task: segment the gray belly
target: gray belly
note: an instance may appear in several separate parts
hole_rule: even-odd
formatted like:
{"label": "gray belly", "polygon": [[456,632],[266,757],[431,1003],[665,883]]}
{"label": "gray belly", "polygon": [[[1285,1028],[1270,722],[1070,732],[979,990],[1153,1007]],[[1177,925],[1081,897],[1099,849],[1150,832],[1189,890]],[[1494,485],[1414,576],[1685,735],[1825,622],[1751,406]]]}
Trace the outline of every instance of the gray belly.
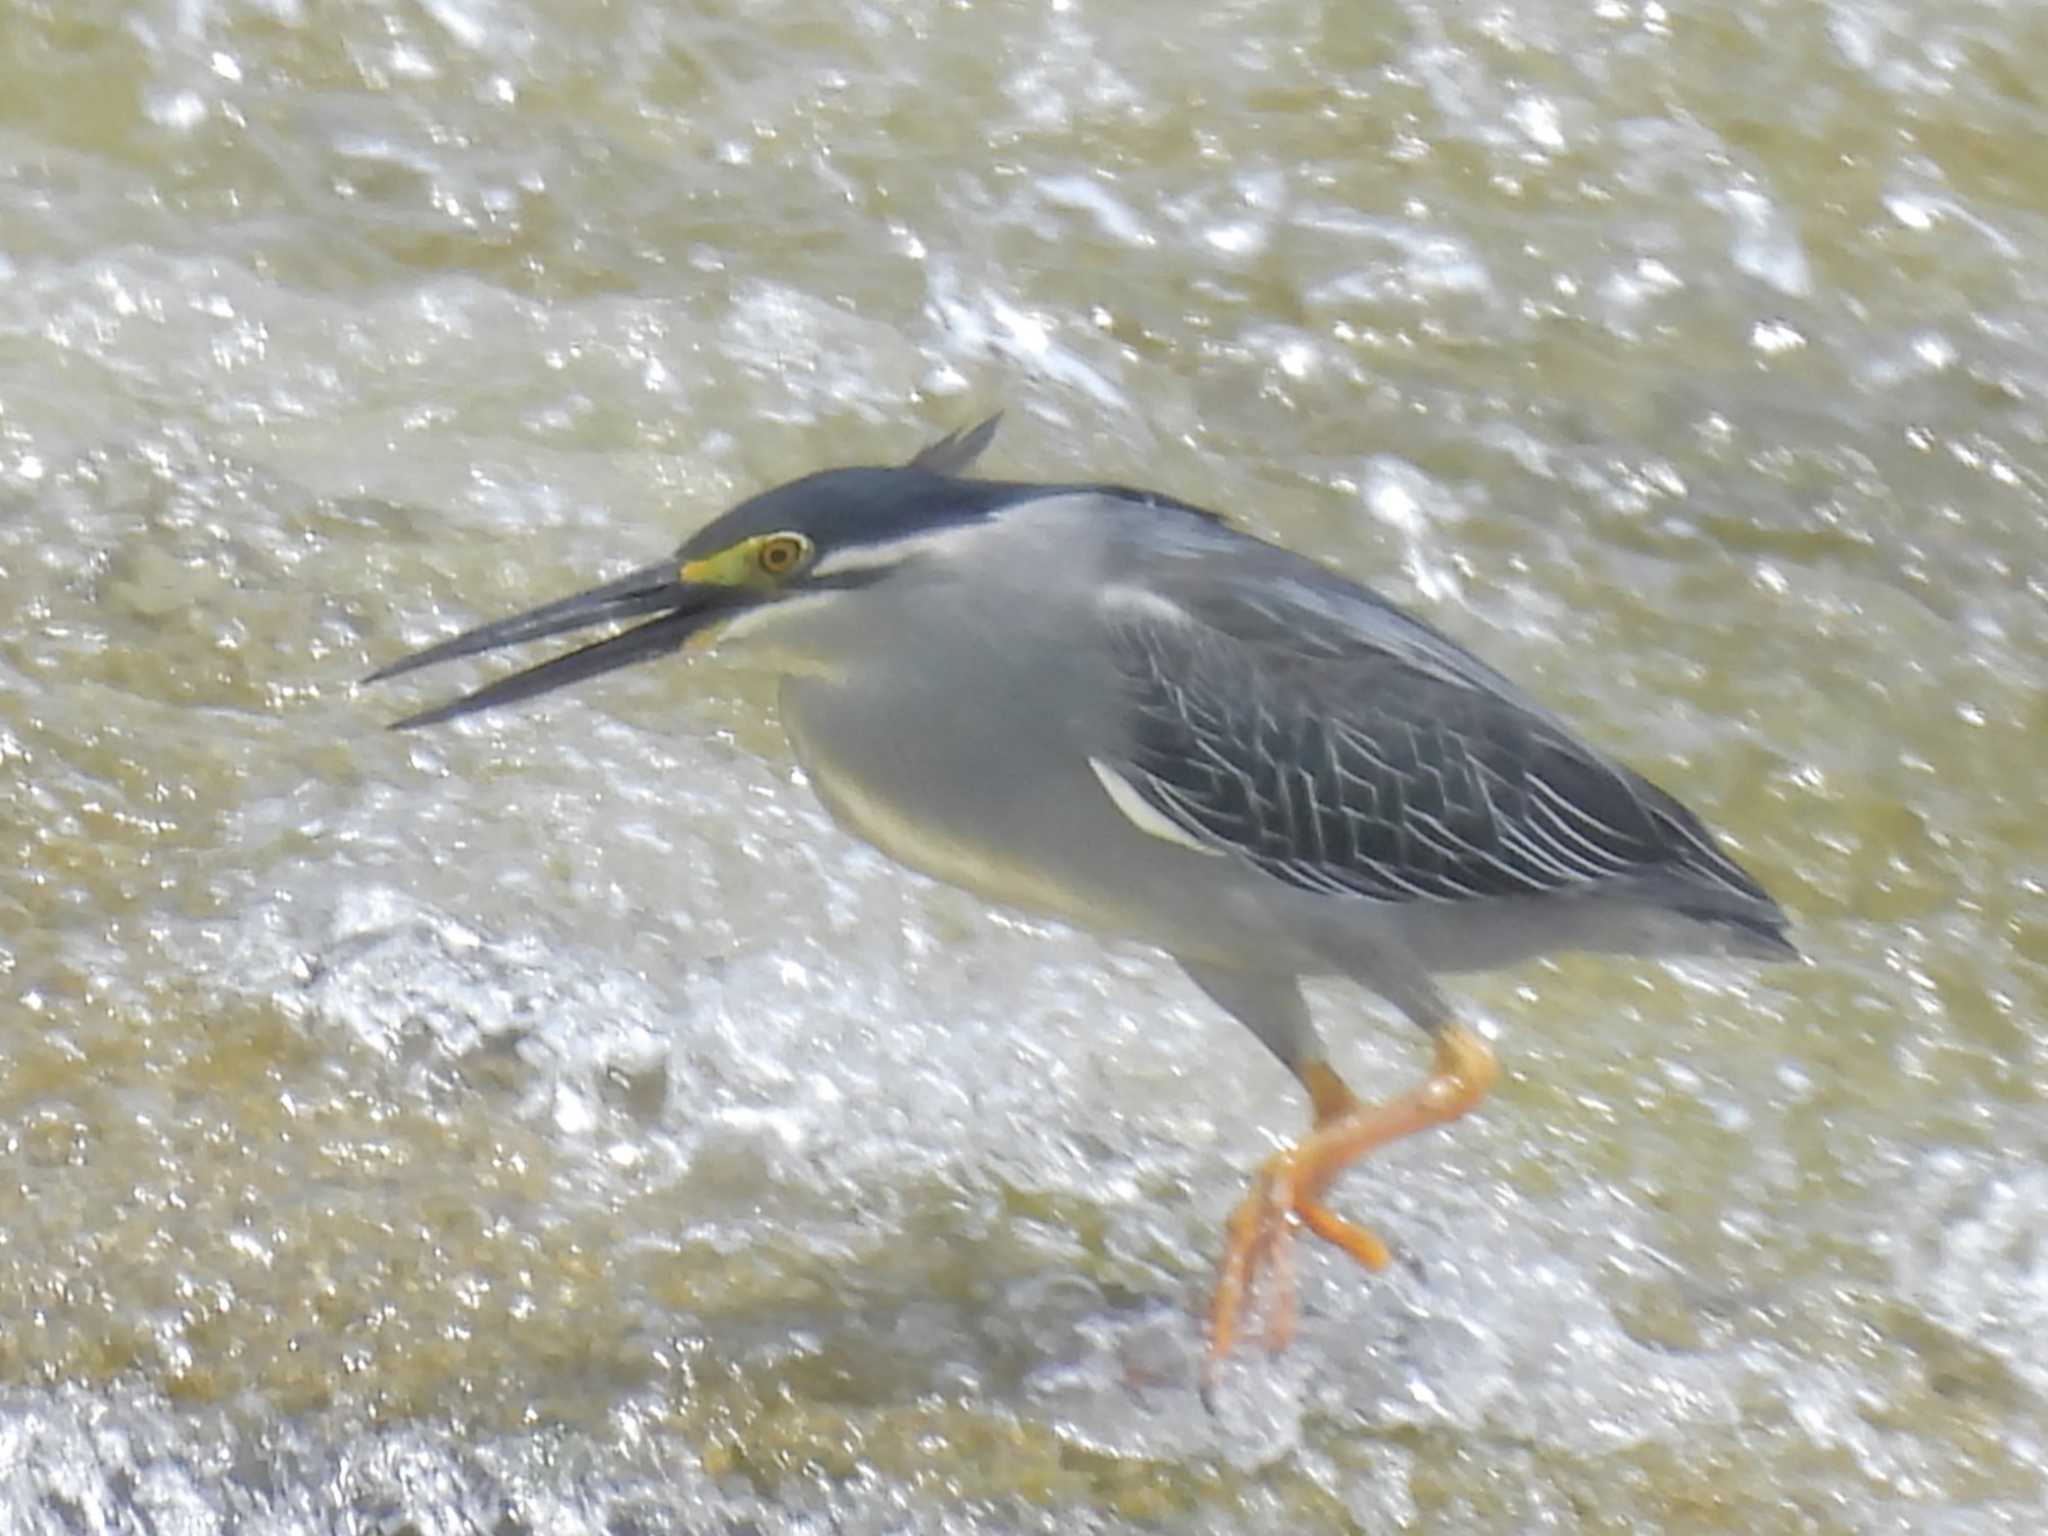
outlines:
{"label": "gray belly", "polygon": [[1257,893],[1262,879],[1233,860],[1202,854],[1140,830],[1112,802],[1088,761],[1094,728],[1082,697],[1043,677],[1013,679],[978,665],[971,680],[944,676],[950,663],[939,657],[902,683],[856,684],[816,677],[788,677],[780,691],[784,726],[822,801],[844,827],[911,868],[997,903],[1055,917],[1102,934],[1140,939],[1187,957],[1243,964],[1249,955],[1271,963],[1279,938]]}

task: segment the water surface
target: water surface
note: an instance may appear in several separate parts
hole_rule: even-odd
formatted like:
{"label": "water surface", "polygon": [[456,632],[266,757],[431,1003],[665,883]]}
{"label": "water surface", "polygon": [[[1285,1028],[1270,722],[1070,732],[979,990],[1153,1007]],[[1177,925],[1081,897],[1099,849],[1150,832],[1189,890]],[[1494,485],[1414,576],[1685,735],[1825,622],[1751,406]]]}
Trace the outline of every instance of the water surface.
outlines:
{"label": "water surface", "polygon": [[[2001,3],[1503,4],[580,4],[567,0],[0,2],[0,1521],[9,1531],[1422,1531],[2037,1532],[2048,1509],[2048,969],[2041,761],[2048,730],[2048,99],[2048,10]],[[1412,604],[1707,815],[1788,906],[1812,965],[1751,970],[1567,960],[1455,986],[1508,1069],[1486,1113],[1347,1177],[1339,1198],[1397,1248],[1384,1278],[1305,1249],[1299,1347],[1237,1372],[1214,1419],[1192,1390],[1218,1226],[1255,1162],[1302,1120],[1292,1082],[1158,958],[1004,915],[899,871],[828,824],[793,766],[763,685],[678,662],[445,732],[382,732],[431,682],[361,691],[354,679],[411,645],[650,559],[745,493],[827,463],[890,461],[1000,405],[994,473],[1129,480],[1215,506]],[[1315,996],[1347,1075],[1391,1090],[1421,1066],[1419,1042],[1384,1006],[1336,987]]]}

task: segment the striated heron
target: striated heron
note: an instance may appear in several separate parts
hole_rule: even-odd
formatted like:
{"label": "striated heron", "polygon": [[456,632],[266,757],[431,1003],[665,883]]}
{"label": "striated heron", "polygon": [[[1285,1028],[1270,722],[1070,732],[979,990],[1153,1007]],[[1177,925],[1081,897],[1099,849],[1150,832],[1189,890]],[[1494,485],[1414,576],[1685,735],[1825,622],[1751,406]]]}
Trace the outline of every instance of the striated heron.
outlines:
{"label": "striated heron", "polygon": [[[780,716],[811,782],[838,822],[906,864],[988,898],[1159,947],[1283,1062],[1307,1090],[1314,1123],[1297,1144],[1268,1158],[1230,1220],[1212,1309],[1205,1386],[1231,1347],[1254,1294],[1266,1297],[1268,1343],[1284,1346],[1294,1319],[1286,1248],[1298,1223],[1374,1270],[1389,1262],[1381,1240],[1323,1203],[1334,1177],[1376,1147],[1466,1113],[1497,1075],[1486,1043],[1455,1020],[1431,978],[1562,950],[1796,958],[1778,905],[1680,802],[1592,746],[1468,650],[1370,590],[1174,498],[1105,484],[1039,484],[966,477],[995,433],[996,418],[931,444],[903,466],[827,469],[751,498],[704,527],[669,558],[582,593],[418,650],[371,679],[607,621],[641,623],[395,723],[418,727],[504,705],[714,637],[780,674]],[[1386,997],[1430,1036],[1435,1062],[1420,1086],[1381,1104],[1360,1100],[1330,1066],[1298,984],[1333,974]]]}

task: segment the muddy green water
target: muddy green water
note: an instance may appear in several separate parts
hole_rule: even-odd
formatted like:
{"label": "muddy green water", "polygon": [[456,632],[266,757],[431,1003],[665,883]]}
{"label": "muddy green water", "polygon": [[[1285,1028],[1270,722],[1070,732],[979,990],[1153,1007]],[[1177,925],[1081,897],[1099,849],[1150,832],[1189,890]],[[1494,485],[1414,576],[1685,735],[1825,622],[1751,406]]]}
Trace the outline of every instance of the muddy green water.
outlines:
{"label": "muddy green water", "polygon": [[[0,0],[0,1528],[10,1533],[449,1532],[2037,1532],[2048,1528],[2048,830],[2048,7],[1990,0],[1045,3],[661,4],[654,0]],[[1212,504],[1413,604],[1708,815],[1786,903],[1811,965],[1763,970],[1570,960],[1456,985],[1508,1069],[1486,1113],[1348,1177],[1339,1196],[1400,1254],[1384,1278],[1306,1250],[1298,1347],[1239,1372],[1214,1419],[1192,1389],[1218,1225],[1259,1155],[1301,1123],[1294,1085],[1159,959],[1008,917],[900,872],[829,826],[793,767],[764,690],[693,662],[640,671],[524,713],[413,737],[380,726],[442,685],[353,683],[404,647],[650,559],[743,494],[824,464],[890,460],[1000,404],[996,473],[1129,480]],[[1391,1089],[1422,1055],[1386,1008],[1334,987],[1315,998],[1348,1075]]]}

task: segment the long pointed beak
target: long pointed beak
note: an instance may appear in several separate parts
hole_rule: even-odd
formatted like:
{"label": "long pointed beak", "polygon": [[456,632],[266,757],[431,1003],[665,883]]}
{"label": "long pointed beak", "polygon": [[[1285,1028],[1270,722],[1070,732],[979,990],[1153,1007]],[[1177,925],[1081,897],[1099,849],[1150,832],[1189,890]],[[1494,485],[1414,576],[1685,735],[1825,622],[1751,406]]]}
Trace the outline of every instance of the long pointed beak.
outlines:
{"label": "long pointed beak", "polygon": [[683,583],[675,561],[665,561],[523,614],[486,624],[412,653],[369,674],[365,682],[381,681],[419,668],[608,621],[653,613],[658,617],[506,677],[446,703],[404,717],[391,725],[394,730],[430,725],[523,700],[641,660],[677,651],[692,634],[712,624],[731,606],[735,594],[725,588]]}

